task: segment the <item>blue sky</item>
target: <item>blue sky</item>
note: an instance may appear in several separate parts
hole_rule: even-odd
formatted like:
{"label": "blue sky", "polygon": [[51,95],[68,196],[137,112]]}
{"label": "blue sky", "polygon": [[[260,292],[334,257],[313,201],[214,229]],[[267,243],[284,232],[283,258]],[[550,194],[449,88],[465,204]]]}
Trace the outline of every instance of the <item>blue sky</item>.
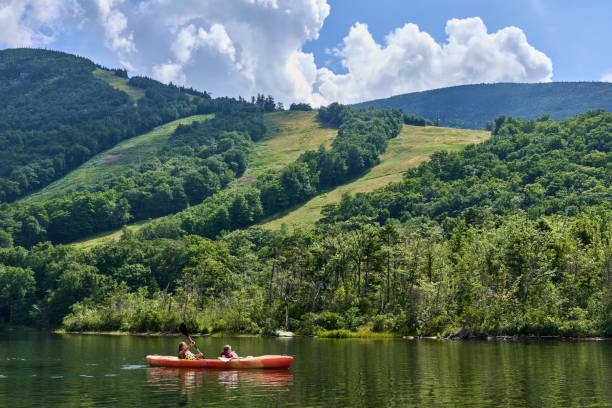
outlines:
{"label": "blue sky", "polygon": [[259,92],[269,94],[286,103],[297,101],[319,105],[336,101],[351,103],[409,92],[461,84],[489,82],[524,82],[612,80],[612,50],[609,44],[612,34],[612,1],[526,0],[503,1],[489,0],[376,0],[0,0],[0,48],[24,46],[45,47],[83,55],[105,66],[126,68],[133,75],[147,75],[164,82],[171,82],[210,91],[215,95],[249,96]]}
{"label": "blue sky", "polygon": [[553,81],[586,81],[599,80],[607,73],[612,73],[612,0],[514,0],[510,1],[486,0],[431,0],[423,1],[381,0],[372,1],[356,0],[330,0],[331,12],[321,30],[319,39],[305,44],[304,50],[314,53],[316,62],[321,66],[331,59],[334,70],[342,71],[342,67],[338,60],[326,55],[324,50],[335,48],[356,21],[366,23],[377,42],[383,42],[386,35],[395,28],[409,22],[415,23],[439,42],[446,41],[445,22],[452,18],[481,17],[491,32],[510,25],[519,27],[525,32],[530,44],[550,57],[553,63]]}

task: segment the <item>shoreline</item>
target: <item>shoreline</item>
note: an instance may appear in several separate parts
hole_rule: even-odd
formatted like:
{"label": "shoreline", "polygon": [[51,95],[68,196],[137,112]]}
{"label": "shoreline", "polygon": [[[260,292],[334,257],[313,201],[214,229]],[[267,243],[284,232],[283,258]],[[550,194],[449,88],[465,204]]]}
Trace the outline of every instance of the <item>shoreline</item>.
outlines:
{"label": "shoreline", "polygon": [[[193,337],[240,337],[244,338],[257,337],[272,337],[288,339],[295,338],[338,339],[370,339],[381,340],[392,339],[415,340],[468,341],[501,342],[541,341],[545,342],[560,341],[591,342],[612,341],[612,337],[595,336],[583,337],[543,336],[491,336],[460,338],[453,338],[446,336],[403,336],[398,334],[386,332],[351,332],[349,336],[345,337],[335,337],[311,335],[298,335],[266,336],[258,334],[247,334],[221,332],[217,333],[197,333],[189,334]],[[182,337],[182,333],[139,332],[111,331],[67,331],[60,329],[51,331],[55,334],[88,335],[115,336],[156,337]]]}
{"label": "shoreline", "polygon": [[[221,332],[213,333],[192,333],[191,337],[211,337],[215,338],[226,337],[243,338],[266,337],[274,337],[286,339],[297,338],[338,339],[370,339],[379,340],[392,339],[434,341],[471,341],[494,342],[512,342],[531,341],[550,342],[556,341],[593,342],[612,341],[612,337],[597,336],[579,337],[549,336],[522,336],[518,335],[486,336],[471,336],[462,338],[450,336],[410,336],[387,332],[377,332],[363,331],[351,332],[347,331],[345,336],[326,335],[325,331],[317,335],[301,335],[289,332],[281,332],[281,335],[271,336],[256,334]],[[123,336],[146,337],[182,337],[182,333],[164,332],[138,332],[116,331],[67,331],[63,329],[43,329],[25,326],[5,326],[2,331],[7,332],[23,331],[44,332],[55,334],[83,335],[92,336]]]}

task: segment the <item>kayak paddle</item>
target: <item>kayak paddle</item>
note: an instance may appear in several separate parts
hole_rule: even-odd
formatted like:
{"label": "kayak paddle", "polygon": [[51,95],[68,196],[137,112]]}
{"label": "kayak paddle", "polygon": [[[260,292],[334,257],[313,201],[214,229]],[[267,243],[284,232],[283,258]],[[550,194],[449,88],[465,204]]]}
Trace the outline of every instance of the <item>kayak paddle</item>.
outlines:
{"label": "kayak paddle", "polygon": [[192,339],[189,334],[187,330],[187,328],[184,322],[179,326],[179,328],[180,332],[190,340],[190,342],[193,342],[198,352],[198,353],[202,354],[199,348]]}

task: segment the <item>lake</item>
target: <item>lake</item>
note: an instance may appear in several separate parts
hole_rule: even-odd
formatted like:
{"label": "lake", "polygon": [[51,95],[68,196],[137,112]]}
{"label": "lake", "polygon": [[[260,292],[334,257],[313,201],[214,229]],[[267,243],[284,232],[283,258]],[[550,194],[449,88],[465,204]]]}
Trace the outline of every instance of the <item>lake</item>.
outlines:
{"label": "lake", "polygon": [[144,406],[148,407],[169,406],[245,406],[272,406],[463,407],[612,407],[612,342],[465,342],[391,339],[385,340],[337,339],[220,338],[204,337],[194,339],[207,357],[217,356],[227,342],[241,355],[286,354],[296,356],[291,370],[211,371],[146,367],[146,354],[175,354],[180,337],[154,337],[50,334],[28,331],[0,332],[0,406],[13,407],[54,406]]}

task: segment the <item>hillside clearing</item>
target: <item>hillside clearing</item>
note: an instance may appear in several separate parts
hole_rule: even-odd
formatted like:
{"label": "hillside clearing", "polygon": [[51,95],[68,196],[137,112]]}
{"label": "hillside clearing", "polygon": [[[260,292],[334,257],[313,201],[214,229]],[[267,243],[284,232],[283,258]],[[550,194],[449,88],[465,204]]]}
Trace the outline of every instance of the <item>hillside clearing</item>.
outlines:
{"label": "hillside clearing", "polygon": [[[320,210],[324,205],[339,201],[343,193],[367,192],[401,179],[404,171],[426,160],[433,153],[440,150],[457,151],[469,144],[481,142],[489,138],[490,133],[486,131],[471,130],[437,127],[421,127],[404,125],[402,132],[394,139],[390,141],[386,152],[381,159],[381,163],[358,179],[315,197],[303,205],[281,214],[277,217],[259,224],[267,229],[279,229],[283,223],[291,227],[302,227],[314,225],[320,216]],[[249,184],[260,174],[269,169],[281,168],[295,160],[303,151],[316,149],[322,144],[329,146],[337,134],[337,130],[322,126],[316,119],[316,112],[277,112],[264,115],[269,134],[265,139],[256,144],[254,157],[239,183]],[[88,248],[108,239],[120,239],[122,231],[117,230],[72,243],[80,248]],[[114,157],[123,153],[119,150],[111,149],[98,159],[114,160],[110,165],[123,161]],[[149,221],[144,221],[127,226],[129,230],[136,231]],[[124,150],[130,146],[123,146]]]}
{"label": "hillside clearing", "polygon": [[427,159],[433,153],[440,150],[457,151],[469,144],[478,143],[483,141],[490,137],[490,133],[486,131],[457,129],[440,127],[421,127],[404,125],[401,133],[395,138],[390,141],[387,150],[381,159],[381,163],[374,167],[364,175],[358,179],[315,197],[306,203],[259,225],[271,229],[279,229],[283,223],[290,227],[301,227],[312,226],[320,217],[320,211],[325,205],[339,201],[344,193],[368,192],[393,182],[401,180],[403,174],[408,168],[416,166]]}
{"label": "hillside clearing", "polygon": [[264,116],[267,129],[266,139],[256,143],[254,154],[245,173],[239,181],[243,184],[250,184],[257,176],[270,169],[279,169],[294,161],[305,151],[318,149],[320,145],[330,146],[337,133],[337,129],[327,127],[316,120],[316,111],[285,111],[271,113]]}
{"label": "hillside clearing", "polygon": [[[316,112],[292,111],[266,113],[265,122],[268,130],[265,139],[256,143],[253,157],[246,172],[238,182],[244,184],[249,184],[260,174],[270,169],[281,168],[297,159],[306,150],[318,149],[321,144],[329,146],[337,134],[336,129],[326,127],[316,120]],[[148,134],[137,138],[131,139],[95,157],[85,164],[90,167],[75,175],[81,168],[36,194],[61,195],[67,187],[79,182],[83,183],[86,177],[94,177],[101,167],[106,168],[118,166],[125,160],[123,155],[133,155],[135,145],[139,146],[146,141],[138,139],[148,135],[151,140],[147,143],[159,143],[165,141],[167,137],[181,121],[190,120],[189,123],[210,116],[200,115],[179,120],[160,127],[151,132],[169,132],[163,139],[158,135],[160,141]],[[120,239],[122,230],[115,230],[90,237],[71,244],[83,248],[88,248],[107,239]],[[136,231],[149,221],[144,221],[128,225],[129,230]],[[161,129],[172,124],[172,129]],[[53,186],[53,191],[45,191]],[[39,197],[35,197],[30,201],[35,201]],[[62,182],[71,176],[70,180]],[[54,185],[61,182],[61,186]]]}
{"label": "hillside clearing", "polygon": [[127,94],[134,99],[135,102],[144,97],[146,92],[142,89],[130,86],[128,78],[123,78],[116,75],[111,71],[106,70],[98,68],[93,71],[93,75],[98,78],[106,82],[113,87]]}
{"label": "hillside clearing", "polygon": [[[81,240],[68,244],[80,249],[88,249],[104,241],[109,240],[119,240],[123,233],[123,229],[119,229],[111,232],[105,232],[91,236]],[[141,229],[149,220],[144,220],[142,221],[136,222],[125,227],[129,232],[135,232]]]}
{"label": "hillside clearing", "polygon": [[24,198],[24,202],[34,202],[50,198],[63,196],[82,189],[103,180],[108,176],[124,173],[130,169],[155,158],[156,152],[166,141],[179,124],[187,125],[197,121],[202,121],[210,118],[214,115],[195,115],[173,121],[157,127],[149,132],[121,142],[114,147],[95,156],[79,167],[60,179],[50,184],[43,189]]}

